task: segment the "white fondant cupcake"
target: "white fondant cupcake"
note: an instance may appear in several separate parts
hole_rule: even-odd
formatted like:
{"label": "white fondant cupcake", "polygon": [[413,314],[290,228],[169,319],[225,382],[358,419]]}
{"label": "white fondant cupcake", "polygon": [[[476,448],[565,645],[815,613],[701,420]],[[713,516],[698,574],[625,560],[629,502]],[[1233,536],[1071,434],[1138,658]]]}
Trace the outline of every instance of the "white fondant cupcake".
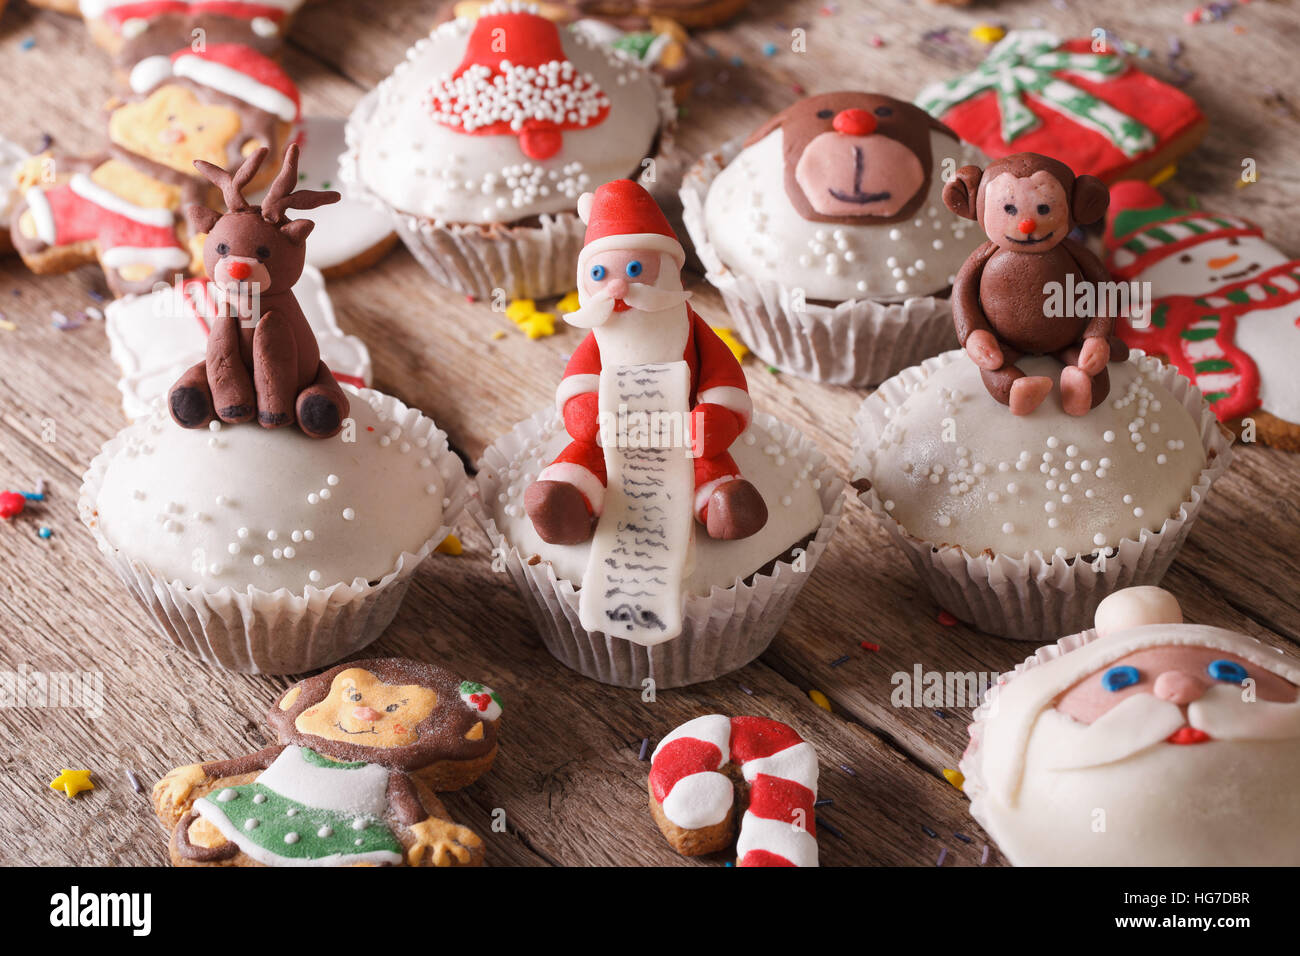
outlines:
{"label": "white fondant cupcake", "polygon": [[473,297],[490,298],[496,289],[511,297],[539,298],[569,292],[584,230],[575,210],[579,195],[610,179],[642,175],[649,161],[668,149],[676,111],[670,94],[652,73],[577,31],[563,29],[520,4],[498,4],[475,20],[460,19],[444,24],[410,50],[405,61],[358,105],[349,122],[342,176],[347,188],[392,211],[400,235],[422,265],[441,283]]}
{"label": "white fondant cupcake", "polygon": [[81,517],[126,585],[165,637],[211,664],[245,672],[295,673],[325,666],[373,642],[394,617],[417,565],[447,536],[471,493],[462,465],[433,421],[388,395],[344,386],[351,399],[350,421],[334,439],[310,439],[295,427],[269,430],[250,424],[181,429],[161,408],[126,428],[106,444],[86,473],[79,503]]}
{"label": "white fondant cupcake", "polygon": [[960,764],[972,813],[1012,864],[1030,866],[1300,866],[1300,803],[1293,797],[1300,778],[1299,661],[1246,635],[1219,627],[1185,624],[1174,596],[1156,587],[1138,587],[1113,593],[1097,608],[1096,627],[1042,647],[989,690],[970,726],[970,742]]}
{"label": "white fondant cupcake", "polygon": [[764,360],[783,370],[826,383],[859,386],[878,383],[899,370],[956,344],[947,295],[957,270],[983,237],[977,228],[951,213],[940,200],[946,171],[982,159],[980,152],[914,106],[882,95],[840,91],[811,97],[777,114],[742,143],[731,143],[700,160],[688,173],[681,190],[686,226],[711,283],[721,291],[741,338]]}
{"label": "white fondant cupcake", "polygon": [[[865,400],[857,417],[851,475],[863,501],[880,519],[942,608],[990,633],[1022,640],[1041,640],[1083,629],[1106,594],[1127,586],[1158,583],[1187,536],[1213,481],[1225,471],[1231,459],[1230,444],[1198,390],[1176,371],[1135,351],[1127,361],[1110,363],[1110,397],[1085,416],[1066,415],[1057,390],[1032,414],[1016,417],[987,394],[977,365],[958,349],[901,372]],[[1031,357],[1020,361],[1025,373],[1059,377],[1061,364],[1050,357]]]}

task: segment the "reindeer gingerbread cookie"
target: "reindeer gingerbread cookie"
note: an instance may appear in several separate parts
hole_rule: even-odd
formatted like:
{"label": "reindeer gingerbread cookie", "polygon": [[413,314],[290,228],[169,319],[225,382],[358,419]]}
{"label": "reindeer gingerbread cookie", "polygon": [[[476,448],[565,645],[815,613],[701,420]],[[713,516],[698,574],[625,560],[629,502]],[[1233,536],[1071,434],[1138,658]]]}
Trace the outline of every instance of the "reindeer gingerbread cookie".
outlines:
{"label": "reindeer gingerbread cookie", "polygon": [[497,730],[502,711],[499,696],[479,683],[461,680],[443,668],[411,660],[390,658],[347,662],[291,686],[271,709],[268,720],[281,742],[244,758],[186,765],[169,772],[154,788],[151,799],[160,821],[170,834],[169,853],[176,866],[326,866],[359,865],[457,866],[482,864],[483,842],[470,830],[453,822],[434,792],[465,788],[490,769],[498,749]]}
{"label": "reindeer gingerbread cookie", "polygon": [[131,73],[132,97],[109,103],[107,153],[94,157],[38,159],[46,172],[27,188],[10,216],[12,242],[28,267],[39,275],[64,272],[98,261],[114,295],[149,292],[157,284],[198,268],[179,212],[184,205],[203,200],[209,186],[193,173],[195,161],[232,165],[260,148],[281,155],[300,113],[297,88],[279,66],[248,46],[211,45],[201,52],[186,48],[168,57],[150,58]]}
{"label": "reindeer gingerbread cookie", "polygon": [[944,187],[943,200],[949,209],[980,224],[989,240],[971,253],[956,276],[952,294],[953,319],[960,344],[981,369],[983,381],[990,395],[1017,415],[1029,415],[1043,402],[1055,384],[1050,376],[1028,376],[1015,365],[1024,355],[1055,355],[1065,365],[1060,375],[1061,400],[1066,413],[1081,416],[1102,402],[1109,392],[1108,361],[1127,358],[1127,346],[1112,334],[1115,319],[1102,305],[1102,296],[1091,296],[1095,307],[1052,317],[1047,307],[1048,299],[1062,290],[1107,282],[1109,277],[1098,257],[1068,235],[1075,226],[1091,224],[1104,216],[1108,202],[1108,190],[1100,180],[1090,175],[1077,176],[1062,162],[1034,153],[1020,153],[998,159],[985,169],[964,165]]}
{"label": "reindeer gingerbread cookie", "polygon": [[349,401],[321,356],[317,340],[292,290],[305,268],[306,240],[316,224],[310,219],[290,220],[286,214],[289,209],[311,209],[339,200],[338,192],[292,189],[297,182],[298,145],[288,147],[282,169],[259,206],[249,205],[241,192],[256,176],[268,152],[262,148],[249,157],[234,174],[206,162],[196,162],[196,168],[223,193],[228,210],[224,215],[199,204],[186,209],[192,231],[205,235],[204,265],[224,303],[211,324],[205,358],[183,374],[169,392],[168,407],[173,419],[184,428],[206,427],[214,418],[231,425],[255,420],[266,429],[295,424],[311,438],[329,438],[338,432],[349,409]]}

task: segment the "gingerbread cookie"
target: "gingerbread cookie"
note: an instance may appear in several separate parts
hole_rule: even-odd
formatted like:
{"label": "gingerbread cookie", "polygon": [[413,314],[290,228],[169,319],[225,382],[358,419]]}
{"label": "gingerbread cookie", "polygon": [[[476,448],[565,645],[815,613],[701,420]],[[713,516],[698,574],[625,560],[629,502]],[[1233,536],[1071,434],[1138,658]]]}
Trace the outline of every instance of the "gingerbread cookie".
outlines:
{"label": "gingerbread cookie", "polygon": [[1121,321],[1117,330],[1126,343],[1172,363],[1199,387],[1219,419],[1241,434],[1245,418],[1252,420],[1259,440],[1290,451],[1300,451],[1300,382],[1295,371],[1295,357],[1300,344],[1300,263],[1267,242],[1258,226],[1240,218],[1174,206],[1147,183],[1133,181],[1116,184],[1105,237],[1109,266],[1118,278],[1151,283],[1152,314]]}
{"label": "gingerbread cookie", "polygon": [[1044,30],[1011,31],[991,49],[985,61],[971,73],[927,85],[916,98],[916,103],[993,158],[1020,152],[1038,152],[1057,158],[1078,173],[1096,176],[1108,184],[1129,178],[1146,179],[1160,172],[1200,143],[1209,124],[1192,98],[1152,77],[1127,61],[1115,48],[1086,38],[1063,41]]}
{"label": "gingerbread cookie", "polygon": [[[132,97],[109,104],[107,153],[93,157],[53,161],[54,182],[28,187],[11,217],[12,240],[28,267],[39,274],[64,272],[97,261],[105,272],[110,289],[117,295],[150,291],[155,284],[198,267],[179,213],[183,205],[204,200],[211,189],[193,170],[196,159],[219,165],[235,164],[259,148],[269,148],[278,162],[300,112],[297,88],[279,66],[248,46],[216,45],[200,53],[187,48],[169,56],[144,60],[131,72]],[[268,164],[265,179],[276,167]]]}
{"label": "gingerbread cookie", "polygon": [[196,31],[201,31],[207,45],[233,43],[248,45],[269,54],[277,51],[302,0],[80,0],[79,9],[94,40],[113,55],[120,66],[127,68],[148,56],[168,53],[192,41]]}
{"label": "gingerbread cookie", "polygon": [[482,864],[485,849],[477,834],[453,822],[433,792],[464,788],[490,769],[497,752],[501,701],[489,687],[460,679],[441,667],[402,658],[349,661],[291,686],[272,707],[268,719],[280,743],[245,757],[183,766],[172,771],[155,785],[151,799],[162,826],[170,833],[169,855],[176,866],[325,866],[358,865],[462,866]]}
{"label": "gingerbread cookie", "polygon": [[661,831],[675,850],[687,857],[711,853],[729,846],[736,831],[733,777],[742,790],[741,802],[746,804],[736,843],[738,866],[818,866],[814,810],[818,772],[815,750],[787,725],[763,717],[706,715],[684,723],[667,735],[654,751],[648,783],[651,811]]}

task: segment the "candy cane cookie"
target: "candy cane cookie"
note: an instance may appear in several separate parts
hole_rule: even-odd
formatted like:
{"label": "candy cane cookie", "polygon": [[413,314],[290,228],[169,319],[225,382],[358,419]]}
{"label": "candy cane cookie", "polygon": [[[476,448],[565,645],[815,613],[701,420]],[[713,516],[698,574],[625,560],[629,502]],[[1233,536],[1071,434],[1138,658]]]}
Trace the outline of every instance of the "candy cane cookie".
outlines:
{"label": "candy cane cookie", "polygon": [[743,777],[748,804],[740,824],[736,850],[739,866],[818,866],[814,816],[818,771],[815,749],[788,726],[771,719],[749,716],[731,718],[717,714],[698,717],[677,727],[663,739],[653,753],[648,783],[651,811],[661,831],[676,851],[689,857],[718,851],[732,842],[735,800],[732,777]]}

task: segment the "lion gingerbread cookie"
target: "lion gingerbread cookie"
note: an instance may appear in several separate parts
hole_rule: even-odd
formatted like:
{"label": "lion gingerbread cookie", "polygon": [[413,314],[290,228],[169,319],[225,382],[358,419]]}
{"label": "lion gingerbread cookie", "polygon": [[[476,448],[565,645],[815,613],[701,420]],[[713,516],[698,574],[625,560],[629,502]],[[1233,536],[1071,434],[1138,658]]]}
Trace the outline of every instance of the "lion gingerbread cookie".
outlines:
{"label": "lion gingerbread cookie", "polygon": [[390,658],[348,662],[291,686],[270,710],[269,721],[281,742],[247,757],[181,766],[160,779],[152,794],[154,809],[170,836],[169,853],[176,866],[327,866],[360,865],[458,866],[482,864],[483,843],[471,830],[453,823],[434,792],[465,788],[489,770],[497,753],[501,701],[489,687],[459,679],[443,668],[411,660]]}
{"label": "lion gingerbread cookie", "polygon": [[1245,419],[1252,419],[1260,441],[1290,451],[1300,451],[1300,380],[1294,370],[1300,346],[1300,262],[1268,243],[1259,227],[1239,217],[1176,207],[1145,182],[1128,181],[1114,186],[1105,237],[1110,270],[1119,278],[1151,284],[1152,315],[1119,322],[1118,333],[1128,344],[1169,361],[1200,388],[1220,420],[1242,434]]}
{"label": "lion gingerbread cookie", "polygon": [[651,812],[662,833],[677,852],[690,857],[720,851],[732,843],[736,831],[733,777],[742,782],[742,802],[747,802],[736,842],[738,866],[818,866],[814,812],[818,773],[816,750],[788,726],[775,720],[752,716],[730,717],[715,714],[698,717],[677,727],[660,742],[652,757],[648,784]]}
{"label": "lion gingerbread cookie", "polygon": [[195,175],[194,162],[200,160],[222,166],[233,165],[260,148],[269,148],[278,163],[300,114],[297,88],[278,65],[245,45],[211,45],[199,53],[187,47],[169,57],[154,57],[140,63],[131,75],[132,98],[109,105],[107,154],[101,156],[53,161],[56,181],[29,186],[11,215],[11,239],[27,266],[38,274],[65,272],[95,261],[101,265],[114,295],[149,292],[155,284],[198,267],[179,212],[185,204],[202,201],[209,193],[208,184]]}

